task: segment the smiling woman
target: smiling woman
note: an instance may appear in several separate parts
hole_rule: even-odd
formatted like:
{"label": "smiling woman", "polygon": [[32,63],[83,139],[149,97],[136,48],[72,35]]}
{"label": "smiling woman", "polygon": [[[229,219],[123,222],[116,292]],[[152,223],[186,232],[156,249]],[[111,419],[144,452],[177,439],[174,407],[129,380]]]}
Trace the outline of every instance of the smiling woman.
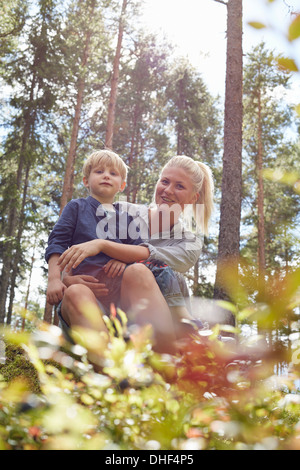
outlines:
{"label": "smiling woman", "polygon": [[176,223],[177,223],[181,212],[175,210],[174,205],[178,205],[182,212],[186,206],[192,205],[195,221],[200,225],[199,227],[203,234],[207,234],[208,228],[208,222],[211,216],[213,208],[213,196],[214,186],[212,173],[209,167],[202,162],[196,161],[187,156],[181,155],[170,159],[163,169],[155,189],[155,202],[157,206],[165,204],[172,207],[177,215]]}
{"label": "smiling woman", "polygon": [[199,195],[195,190],[191,182],[190,178],[186,175],[185,171],[180,168],[172,167],[164,170],[162,175],[157,185],[156,190],[156,203],[159,205],[164,203],[170,205],[175,204],[179,204],[183,208],[184,204],[192,204],[198,199]]}

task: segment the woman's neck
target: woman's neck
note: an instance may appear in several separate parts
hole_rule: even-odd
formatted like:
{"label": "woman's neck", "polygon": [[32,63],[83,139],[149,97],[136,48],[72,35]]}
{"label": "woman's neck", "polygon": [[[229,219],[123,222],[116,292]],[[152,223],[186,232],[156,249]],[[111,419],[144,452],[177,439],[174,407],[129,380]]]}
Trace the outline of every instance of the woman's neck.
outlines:
{"label": "woman's neck", "polygon": [[157,233],[160,233],[172,230],[174,226],[178,221],[179,217],[167,206],[161,207],[163,206],[158,206],[149,209],[149,231],[151,236]]}

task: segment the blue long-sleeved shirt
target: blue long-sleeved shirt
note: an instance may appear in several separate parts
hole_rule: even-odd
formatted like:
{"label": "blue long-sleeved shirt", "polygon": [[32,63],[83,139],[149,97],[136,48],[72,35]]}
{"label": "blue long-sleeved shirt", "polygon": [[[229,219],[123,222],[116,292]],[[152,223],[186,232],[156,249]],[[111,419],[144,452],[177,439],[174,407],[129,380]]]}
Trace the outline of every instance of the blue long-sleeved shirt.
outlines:
{"label": "blue long-sleeved shirt", "polygon": [[[127,212],[123,211],[118,203],[113,204],[114,212],[108,212],[94,197],[90,196],[86,198],[74,199],[67,204],[49,237],[45,256],[46,262],[54,254],[61,254],[71,246],[96,239],[107,239],[119,243],[139,245],[144,242],[139,235],[139,230],[133,219]],[[111,258],[103,253],[99,253],[98,255],[86,258],[78,267],[73,270],[73,274],[88,274],[96,277],[101,272],[103,267]]]}

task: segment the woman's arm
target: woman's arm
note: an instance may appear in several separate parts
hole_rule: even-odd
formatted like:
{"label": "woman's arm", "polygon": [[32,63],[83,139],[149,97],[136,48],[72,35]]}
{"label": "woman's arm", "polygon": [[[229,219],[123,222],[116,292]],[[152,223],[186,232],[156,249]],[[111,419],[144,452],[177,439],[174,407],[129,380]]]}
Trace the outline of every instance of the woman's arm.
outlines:
{"label": "woman's arm", "polygon": [[144,243],[140,246],[146,246],[149,250],[150,254],[148,258],[149,261],[156,259],[164,262],[172,269],[177,272],[184,273],[194,266],[200,256],[203,244],[200,238],[196,237],[188,239],[184,236],[180,239],[152,239],[150,242]]}
{"label": "woman's arm", "polygon": [[150,254],[148,247],[139,245],[133,245],[123,244],[107,240],[96,239],[88,242],[72,246],[61,255],[58,262],[62,271],[65,269],[68,273],[71,269],[75,269],[85,258],[96,255],[101,252],[114,259],[117,259],[127,264],[143,260],[148,258]]}

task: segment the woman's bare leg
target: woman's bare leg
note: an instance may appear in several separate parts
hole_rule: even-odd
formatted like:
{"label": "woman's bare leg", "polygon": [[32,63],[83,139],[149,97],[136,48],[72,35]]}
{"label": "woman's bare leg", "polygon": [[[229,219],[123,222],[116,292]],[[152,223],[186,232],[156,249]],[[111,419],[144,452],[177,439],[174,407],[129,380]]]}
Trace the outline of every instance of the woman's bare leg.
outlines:
{"label": "woman's bare leg", "polygon": [[153,275],[149,269],[142,264],[134,264],[126,268],[123,277],[121,291],[121,304],[122,308],[134,321],[138,325],[143,326],[147,324],[151,324],[153,328],[155,341],[154,348],[157,352],[164,353],[176,353],[175,343],[176,337],[171,313],[167,304],[157,284]]}
{"label": "woman's bare leg", "polygon": [[169,307],[171,312],[177,339],[180,339],[188,337],[193,330],[193,328],[191,327],[183,321],[184,319],[191,320],[192,318],[189,312],[186,307],[180,306],[172,306],[174,307]]}
{"label": "woman's bare leg", "polygon": [[86,286],[79,284],[75,284],[68,287],[64,294],[61,309],[61,315],[65,321],[70,327],[75,340],[83,344],[88,351],[88,355],[90,360],[96,367],[100,365],[104,350],[108,343],[107,329],[102,317],[103,313],[100,308],[93,292]]}
{"label": "woman's bare leg", "polygon": [[61,311],[62,316],[66,322],[71,327],[78,326],[84,328],[90,329],[101,332],[102,331],[107,331],[102,316],[103,315],[96,298],[91,289],[86,286],[78,284],[70,285],[65,292],[62,304]]}

